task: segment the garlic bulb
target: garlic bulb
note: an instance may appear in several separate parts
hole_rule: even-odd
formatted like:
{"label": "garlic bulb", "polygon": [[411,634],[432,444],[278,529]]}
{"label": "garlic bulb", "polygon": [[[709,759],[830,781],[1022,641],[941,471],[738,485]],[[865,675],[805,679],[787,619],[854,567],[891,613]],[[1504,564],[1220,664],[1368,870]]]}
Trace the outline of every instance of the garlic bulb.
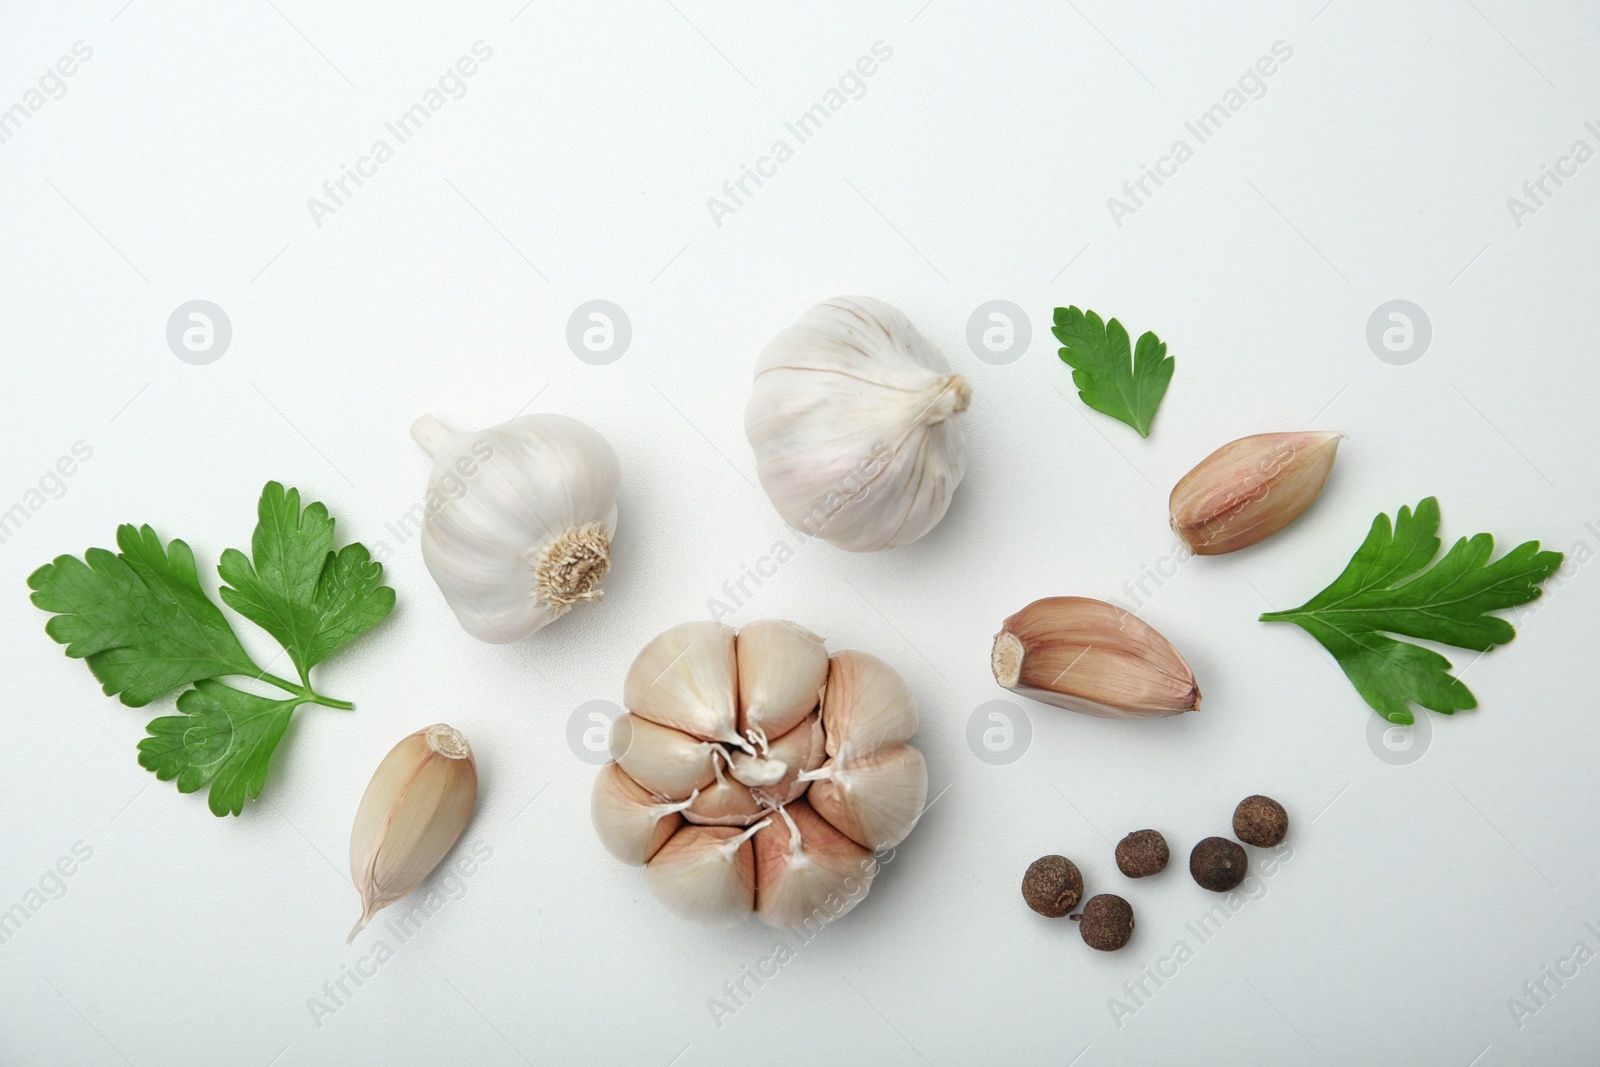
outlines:
{"label": "garlic bulb", "polygon": [[1102,601],[1080,597],[1053,597],[1036,601],[1007,619],[993,642],[992,667],[995,678],[1005,688],[1043,702],[1098,717],[1133,718],[1168,716],[1198,709],[1201,697],[1193,672],[1170,642],[1136,615]]}
{"label": "garlic bulb", "polygon": [[421,883],[456,842],[470,820],[477,794],[477,774],[470,746],[459,732],[445,724],[436,724],[402,739],[380,762],[358,805],[350,842],[351,878],[361,896],[363,912],[346,941],[352,941],[377,912],[405,896]]}
{"label": "garlic bulb", "polygon": [[716,623],[689,623],[668,630],[647,644],[630,669],[624,695],[629,710],[612,725],[611,750],[617,762],[606,765],[595,785],[591,813],[603,844],[625,862],[645,864],[652,892],[678,915],[712,925],[734,925],[754,911],[772,926],[837,918],[864,898],[877,867],[871,849],[899,844],[913,828],[927,797],[927,769],[921,753],[908,742],[917,728],[916,704],[901,677],[884,662],[865,653],[845,651],[829,657],[822,639],[791,623],[761,620],[736,633]]}
{"label": "garlic bulb", "polygon": [[576,603],[601,599],[600,585],[610,565],[610,544],[616,528],[620,469],[614,451],[598,433],[578,421],[556,414],[533,414],[470,435],[453,432],[428,415],[412,425],[411,435],[435,462],[425,503],[421,547],[426,566],[464,629],[478,639],[499,644],[520,640],[567,612]]}
{"label": "garlic bulb", "polygon": [[967,442],[956,416],[969,405],[970,387],[899,310],[868,297],[836,297],[813,307],[768,342],[757,360],[753,392],[746,409],[746,434],[755,453],[759,480],[781,516],[791,525],[849,551],[870,551],[907,544],[923,536],[942,519],[964,472]]}

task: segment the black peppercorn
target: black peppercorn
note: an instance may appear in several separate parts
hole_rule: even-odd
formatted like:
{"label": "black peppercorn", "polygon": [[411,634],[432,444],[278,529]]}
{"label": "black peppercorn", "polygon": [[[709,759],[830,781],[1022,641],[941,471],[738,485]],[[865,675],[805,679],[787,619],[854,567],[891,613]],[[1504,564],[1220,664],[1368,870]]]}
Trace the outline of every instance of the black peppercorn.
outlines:
{"label": "black peppercorn", "polygon": [[1100,894],[1089,899],[1085,904],[1081,913],[1070,917],[1080,923],[1080,932],[1084,942],[1092,948],[1102,951],[1114,951],[1126,945],[1130,939],[1135,924],[1133,910],[1127,901],[1119,896],[1108,894]]}
{"label": "black peppercorn", "polygon": [[1131,878],[1140,878],[1155,874],[1164,869],[1169,860],[1169,848],[1162,834],[1152,828],[1131,832],[1116,846],[1115,855],[1117,866],[1124,875]]}
{"label": "black peppercorn", "polygon": [[1227,892],[1238,886],[1247,875],[1248,861],[1244,850],[1238,843],[1219,837],[1208,837],[1197,844],[1191,852],[1190,861],[1190,872],[1197,884],[1206,889],[1220,893]]}
{"label": "black peppercorn", "polygon": [[1030,908],[1042,915],[1053,918],[1066,916],[1081,900],[1084,884],[1080,871],[1073,862],[1059,855],[1047,855],[1035,860],[1026,871],[1022,885],[1022,895]]}
{"label": "black peppercorn", "polygon": [[1252,795],[1239,803],[1233,817],[1233,828],[1235,836],[1244,843],[1263,848],[1275,846],[1285,839],[1288,828],[1288,816],[1282,805],[1272,798],[1262,795]]}

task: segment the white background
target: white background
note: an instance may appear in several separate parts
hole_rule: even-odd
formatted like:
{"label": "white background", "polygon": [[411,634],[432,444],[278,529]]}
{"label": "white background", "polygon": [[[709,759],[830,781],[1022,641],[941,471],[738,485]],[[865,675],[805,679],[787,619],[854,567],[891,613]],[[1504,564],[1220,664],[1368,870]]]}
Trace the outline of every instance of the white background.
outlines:
{"label": "white background", "polygon": [[[1385,763],[1371,712],[1311,640],[1255,615],[1302,602],[1335,575],[1377,514],[1437,493],[1445,534],[1600,548],[1593,411],[1600,161],[1590,162],[1518,227],[1505,202],[1600,122],[1596,5],[1515,0],[1151,3],[738,4],[714,1],[336,6],[293,0],[35,4],[0,16],[0,109],[15,102],[80,39],[94,55],[0,150],[0,306],[6,342],[0,510],[19,502],[78,440],[94,455],[0,547],[0,620],[8,668],[0,909],[20,901],[78,841],[93,854],[0,950],[0,1062],[11,1064],[1023,1063],[1542,1064],[1589,1062],[1600,1042],[1600,963],[1590,962],[1518,1020],[1507,1002],[1600,928],[1594,573],[1575,565],[1506,646],[1465,672],[1481,709],[1433,721],[1421,760]],[[757,487],[741,417],[759,346],[817,299],[853,291],[901,306],[973,384],[970,466],[947,519],[917,545],[867,557],[809,544],[732,617],[782,616],[895,663],[918,695],[935,804],[857,911],[819,936],[718,1028],[706,1003],[775,944],[763,926],[707,933],[673,919],[596,843],[586,814],[593,769],[568,748],[567,722],[585,701],[617,699],[632,655],[661,628],[696,617],[787,531]],[[329,504],[344,536],[386,549],[400,607],[378,630],[319,670],[320,687],[358,710],[301,709],[259,800],[225,821],[136,765],[144,722],[171,707],[122,708],[46,638],[23,582],[53,555],[110,543],[117,522],[147,522],[194,545],[210,586],[221,550],[247,544],[260,484],[276,477]],[[1185,564],[1139,608],[1195,666],[1206,705],[1182,719],[1107,723],[1025,702],[1032,744],[1014,764],[986,765],[967,746],[968,719],[995,698],[987,651],[1001,618],[1045,594],[1115,596],[1170,553],[1166,492],[1207,451],[1244,433],[1308,427],[1349,432],[1327,492],[1299,525],[1251,551]],[[501,421],[530,404],[592,423],[619,452],[626,482],[608,595],[516,647],[484,646],[461,633],[422,566],[416,540],[388,530],[418,501],[429,468],[406,429],[424,411],[465,429]],[[345,861],[352,812],[374,766],[401,735],[440,719],[466,732],[480,761],[481,805],[465,839],[493,856],[332,1015],[308,1004],[375,945],[342,943],[358,909]],[[1168,341],[1178,370],[1149,440],[1081,406],[1047,332],[1052,307],[1091,306]],[[1293,855],[1205,945],[1184,930],[1218,901],[1188,880],[1181,857],[1257,790],[1291,810]],[[1025,865],[1047,851],[1075,857],[1094,890],[1127,895],[1140,924],[1128,949],[1099,955],[1018,899]],[[705,204],[879,40],[894,54],[822,131],[719,228]],[[318,227],[306,204],[479,39],[494,56],[370,181]],[[1116,226],[1105,204],[1281,40],[1293,57],[1150,201]],[[181,363],[164,339],[172,309],[200,297],[227,310],[233,344],[210,366]],[[1027,309],[1033,343],[1016,363],[982,363],[965,342],[972,309],[1000,297]],[[592,298],[625,308],[633,344],[609,366],[580,362],[564,341],[568,316]],[[1379,361],[1365,339],[1369,314],[1396,297],[1426,309],[1432,346],[1408,366]],[[1148,883],[1120,878],[1109,842],[1143,825],[1163,829],[1180,859]],[[1122,990],[1183,938],[1194,955],[1137,1006]],[[264,634],[238,622],[249,648],[270,655]]]}

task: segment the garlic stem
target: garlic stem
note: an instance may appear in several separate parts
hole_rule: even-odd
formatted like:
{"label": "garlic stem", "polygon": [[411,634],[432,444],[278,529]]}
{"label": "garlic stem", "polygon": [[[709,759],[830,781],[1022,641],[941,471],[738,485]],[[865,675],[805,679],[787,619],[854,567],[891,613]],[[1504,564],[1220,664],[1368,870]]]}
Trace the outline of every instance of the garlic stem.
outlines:
{"label": "garlic stem", "polygon": [[808,782],[834,778],[834,763],[831,761],[811,771],[803,771],[796,776],[796,782]]}
{"label": "garlic stem", "polygon": [[414,421],[409,432],[414,440],[435,462],[463,436],[448,428],[430,415],[423,415]]}

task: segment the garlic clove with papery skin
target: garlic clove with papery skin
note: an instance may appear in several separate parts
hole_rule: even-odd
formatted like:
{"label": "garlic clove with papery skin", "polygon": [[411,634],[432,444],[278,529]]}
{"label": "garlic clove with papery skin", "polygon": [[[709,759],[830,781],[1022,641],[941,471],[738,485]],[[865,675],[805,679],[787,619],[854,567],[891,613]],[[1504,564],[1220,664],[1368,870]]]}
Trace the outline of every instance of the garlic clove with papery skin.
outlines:
{"label": "garlic clove with papery skin", "polygon": [[701,738],[748,746],[738,731],[737,706],[735,631],[722,623],[697,621],[677,625],[653,638],[636,657],[627,674],[624,689],[624,704],[633,715]]}
{"label": "garlic clove with papery skin", "polygon": [[347,939],[349,944],[379,910],[404,897],[423,881],[455,843],[471,818],[477,795],[477,774],[470,746],[460,732],[445,724],[436,724],[405,737],[382,759],[359,802],[350,840],[351,879],[360,894],[363,912]]}
{"label": "garlic clove with papery skin", "polygon": [[470,434],[457,433],[426,415],[412,425],[411,435],[435,463],[422,512],[421,548],[425,564],[464,630],[480,640],[497,643],[518,641],[553,621],[577,603],[600,599],[616,526],[620,471],[616,455],[602,436],[581,422],[556,414],[533,414]]}
{"label": "garlic clove with papery skin", "polygon": [[1038,600],[1006,619],[994,642],[991,659],[994,677],[1004,688],[1040,701],[1093,716],[1113,718],[1142,718],[1168,716],[1198,709],[1201,695],[1191,668],[1169,641],[1135,614],[1101,601],[1082,597],[1055,597]]}
{"label": "garlic clove with papery skin", "polygon": [[1172,490],[1169,502],[1172,528],[1197,555],[1223,554],[1253,545],[1288,526],[1311,506],[1319,495],[1331,471],[1342,432],[1308,431],[1258,434],[1236,440],[1220,447],[1185,475]]}
{"label": "garlic clove with papery skin", "polygon": [[753,911],[756,885],[754,855],[749,840],[770,823],[766,820],[742,831],[731,827],[687,825],[678,830],[645,867],[652,892],[675,914],[702,925],[723,927],[737,925]]}
{"label": "garlic clove with papery skin", "polygon": [[756,821],[768,809],[753,794],[747,786],[723,770],[722,764],[726,757],[720,754],[714,760],[715,781],[700,791],[684,811],[684,816],[689,822],[701,825],[747,826]]}
{"label": "garlic clove with papery skin", "polygon": [[957,417],[970,404],[971,388],[899,310],[877,299],[847,295],[821,302],[771,339],[758,357],[752,394],[746,408],[746,434],[756,456],[758,479],[781,516],[791,525],[849,551],[870,551],[907,544],[925,535],[944,515],[966,466],[966,440]]}
{"label": "garlic clove with papery skin", "polygon": [[738,727],[741,735],[772,739],[786,734],[818,706],[828,670],[828,654],[822,638],[795,623],[781,620],[760,620],[741,627],[736,638],[740,710]]}
{"label": "garlic clove with papery skin", "polygon": [[743,753],[734,753],[732,759],[736,775],[742,774],[741,780],[748,784],[754,798],[768,808],[776,808],[797,799],[807,791],[807,783],[797,780],[800,774],[820,766],[826,760],[825,739],[819,715],[812,714],[784,735],[771,743],[764,757],[756,757]]}
{"label": "garlic clove with papery skin", "polygon": [[634,781],[648,791],[673,800],[687,799],[695,790],[708,786],[715,778],[713,760],[722,754],[722,748],[714,742],[703,740],[628,713],[618,717],[611,725],[610,750],[614,760]]}
{"label": "garlic clove with papery skin", "polygon": [[830,661],[828,681],[822,704],[822,717],[828,756],[837,759],[907,741],[917,731],[918,717],[915,701],[899,673],[879,658],[857,650],[845,650],[834,655]]}
{"label": "garlic clove with papery skin", "polygon": [[863,899],[878,868],[873,853],[832,827],[802,799],[779,810],[779,818],[756,834],[754,841],[756,872],[756,914],[768,925],[780,928],[808,924],[806,920],[831,921],[850,911]]}
{"label": "garlic clove with papery skin", "polygon": [[801,774],[799,780],[812,782],[807,799],[816,812],[842,833],[863,846],[874,849],[893,847],[903,841],[915,826],[926,801],[928,782],[925,760],[918,748],[902,743],[848,759],[835,759],[814,771]]}
{"label": "garlic clove with papery skin", "polygon": [[660,801],[639,785],[614,762],[605,766],[596,778],[591,797],[591,818],[602,844],[613,856],[631,865],[642,866],[658,851],[682,824],[678,814],[691,806],[696,798],[673,803]]}

